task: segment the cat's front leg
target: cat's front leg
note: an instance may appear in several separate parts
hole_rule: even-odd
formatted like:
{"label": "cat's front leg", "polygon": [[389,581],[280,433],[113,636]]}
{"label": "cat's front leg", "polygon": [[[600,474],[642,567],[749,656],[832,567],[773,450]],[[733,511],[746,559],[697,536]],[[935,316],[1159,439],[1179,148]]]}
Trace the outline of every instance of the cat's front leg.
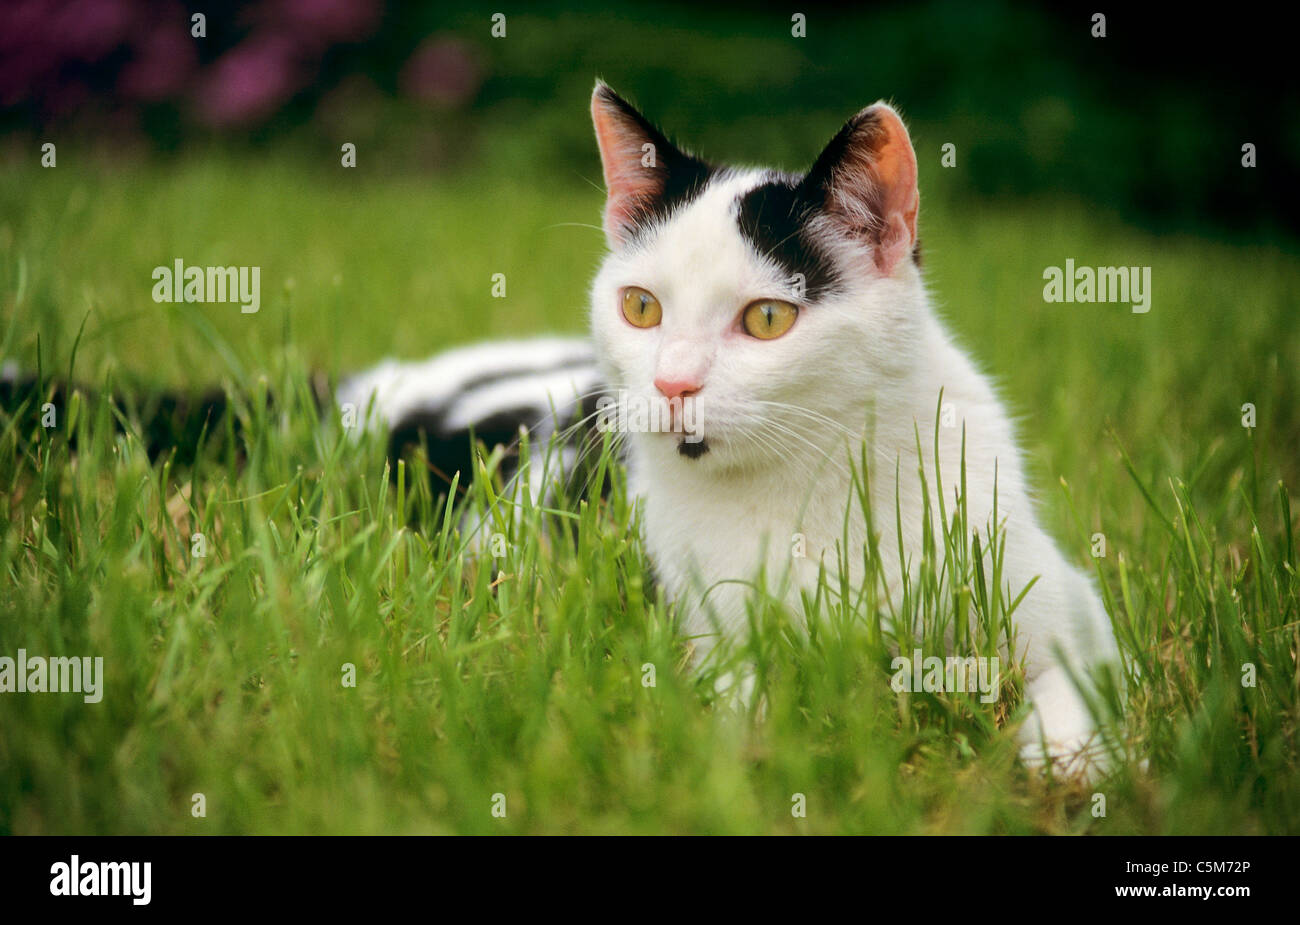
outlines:
{"label": "cat's front leg", "polygon": [[[1031,713],[1016,734],[1022,760],[1031,767],[1044,768],[1050,765],[1055,773],[1092,780],[1107,772],[1114,729],[1099,727],[1098,717],[1087,701],[1099,705],[1100,682],[1110,673],[1121,669],[1121,659],[1110,620],[1091,581],[1058,557],[1037,553],[1021,560],[1042,577],[1016,612],[1017,637],[1025,642],[1026,681],[1024,694]],[[1050,540],[1021,543],[1021,549],[1042,549]]]}
{"label": "cat's front leg", "polygon": [[1106,748],[1096,722],[1069,672],[1061,664],[1052,664],[1026,684],[1026,699],[1031,707],[1031,714],[1016,734],[1022,761],[1031,768],[1045,768],[1050,764],[1056,773],[1093,780],[1103,775],[1108,767]]}

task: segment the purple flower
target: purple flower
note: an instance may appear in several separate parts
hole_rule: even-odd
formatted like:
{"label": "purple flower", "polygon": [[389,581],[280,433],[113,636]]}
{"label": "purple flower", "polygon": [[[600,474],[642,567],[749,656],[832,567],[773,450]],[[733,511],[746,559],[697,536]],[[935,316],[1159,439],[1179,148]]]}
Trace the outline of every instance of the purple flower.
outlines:
{"label": "purple flower", "polygon": [[147,34],[135,48],[132,58],[125,64],[117,85],[123,94],[148,102],[157,102],[177,95],[186,87],[197,63],[197,55],[194,43],[185,27],[183,18],[177,18],[173,21],[164,20]]}
{"label": "purple flower", "polygon": [[63,85],[71,81],[64,75],[70,65],[98,62],[129,37],[135,18],[135,11],[127,0],[62,0],[18,0],[0,4],[0,105],[9,106],[25,101],[58,102],[53,108],[62,110],[72,98],[85,96],[86,87],[74,89]]}
{"label": "purple flower", "polygon": [[319,40],[320,45],[341,41],[355,41],[366,37],[378,23],[380,7],[374,0],[282,0],[277,19],[286,27],[296,34]]}
{"label": "purple flower", "polygon": [[252,123],[265,119],[276,111],[301,86],[304,76],[296,42],[286,35],[254,35],[219,58],[210,69],[197,97],[201,118],[210,124],[220,126]]}
{"label": "purple flower", "polygon": [[471,100],[482,84],[483,70],[472,47],[459,39],[444,35],[435,35],[425,40],[413,54],[406,64],[401,75],[401,84],[406,93],[419,100],[449,106],[460,106]]}
{"label": "purple flower", "polygon": [[58,43],[66,56],[90,62],[98,61],[129,37],[135,18],[135,11],[130,3],[120,0],[72,0],[61,5],[60,9],[48,13],[40,28],[49,39]]}

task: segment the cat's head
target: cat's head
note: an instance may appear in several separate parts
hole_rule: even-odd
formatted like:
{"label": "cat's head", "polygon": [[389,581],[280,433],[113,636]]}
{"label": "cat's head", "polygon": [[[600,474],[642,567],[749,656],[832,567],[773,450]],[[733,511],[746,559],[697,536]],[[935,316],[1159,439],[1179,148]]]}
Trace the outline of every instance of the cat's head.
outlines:
{"label": "cat's head", "polygon": [[880,102],[851,117],[803,176],[773,170],[716,167],[680,149],[605,84],[597,82],[591,107],[608,193],[603,222],[610,250],[592,286],[592,329],[607,377],[631,408],[685,400],[685,433],[631,433],[640,462],[660,468],[694,467],[696,472],[766,465],[801,454],[847,427],[860,433],[868,405],[907,376],[923,320],[924,296],[917,261],[917,165],[911,141],[897,112]]}

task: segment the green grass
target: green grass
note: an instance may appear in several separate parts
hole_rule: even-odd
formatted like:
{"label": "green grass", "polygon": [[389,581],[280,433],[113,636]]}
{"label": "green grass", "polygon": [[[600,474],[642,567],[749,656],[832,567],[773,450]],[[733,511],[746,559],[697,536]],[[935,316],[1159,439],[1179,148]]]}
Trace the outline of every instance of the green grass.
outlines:
{"label": "green grass", "polygon": [[[310,408],[306,371],[354,369],[389,353],[412,358],[474,338],[583,328],[586,287],[601,250],[599,214],[594,162],[553,183],[481,168],[435,178],[334,171],[215,155],[167,164],[76,164],[61,150],[58,170],[9,169],[0,188],[0,288],[6,356],[42,371],[102,388],[223,382],[246,420],[242,438],[216,441],[191,469],[149,461],[138,439],[115,432],[108,403],[78,400],[45,432],[34,407],[0,420],[0,654],[103,655],[109,687],[100,705],[69,695],[0,695],[0,833],[481,832],[1294,833],[1300,830],[1296,516],[1284,487],[1300,485],[1300,332],[1293,307],[1300,271],[1282,248],[1138,234],[1096,209],[1058,201],[995,207],[956,199],[940,169],[921,166],[927,277],[942,311],[1019,415],[1044,520],[1072,559],[1096,570],[1135,674],[1123,729],[1127,757],[1099,784],[1042,779],[1017,765],[1011,727],[1020,719],[1014,676],[994,706],[956,695],[897,696],[889,689],[888,621],[869,606],[819,601],[825,619],[804,637],[775,606],[759,601],[753,639],[734,656],[760,655],[768,710],[755,718],[714,702],[711,674],[690,673],[670,607],[657,597],[621,481],[607,503],[524,510],[494,526],[509,539],[503,559],[468,550],[457,530],[463,508],[492,508],[492,479],[477,478],[449,512],[437,486],[407,470],[390,482],[381,439],[352,440]],[[263,310],[153,304],[149,271],[173,260],[262,266]],[[1110,305],[1045,305],[1041,271],[1070,257],[1080,264],[1151,264],[1155,291],[1149,315]],[[927,634],[966,608],[989,616],[967,579],[967,597],[912,602]],[[490,298],[491,275],[507,274],[507,299]],[[1258,427],[1241,427],[1242,403],[1256,405]],[[1093,533],[1105,533],[1106,557],[1089,556]],[[793,794],[807,796],[807,818],[791,817]],[[194,532],[205,534],[207,557],[190,556]],[[192,794],[206,795],[207,817],[191,816]],[[1241,686],[1244,663],[1256,665],[1257,686]],[[506,818],[492,816],[495,793],[506,794]],[[356,666],[356,688],[341,685],[344,664]],[[1093,816],[1094,792],[1106,795],[1106,816]],[[277,396],[277,414],[262,411],[266,388]]]}

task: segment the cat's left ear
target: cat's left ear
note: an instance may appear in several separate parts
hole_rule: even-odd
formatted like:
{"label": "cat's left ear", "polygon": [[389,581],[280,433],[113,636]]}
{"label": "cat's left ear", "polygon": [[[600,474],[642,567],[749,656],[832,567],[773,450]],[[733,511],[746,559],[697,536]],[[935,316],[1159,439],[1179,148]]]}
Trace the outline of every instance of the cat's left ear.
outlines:
{"label": "cat's left ear", "polygon": [[878,102],[857,113],[829,143],[803,181],[806,194],[818,200],[822,208],[850,236],[864,240],[870,247],[875,265],[883,275],[890,276],[901,260],[911,255],[916,244],[919,203],[917,162],[910,137],[898,113],[885,102]]}
{"label": "cat's left ear", "polygon": [[677,148],[630,104],[603,82],[598,81],[592,94],[591,113],[601,157],[607,193],[604,226],[611,247],[621,247],[660,206],[671,204],[674,197],[687,197],[706,181],[709,170],[705,163]]}

